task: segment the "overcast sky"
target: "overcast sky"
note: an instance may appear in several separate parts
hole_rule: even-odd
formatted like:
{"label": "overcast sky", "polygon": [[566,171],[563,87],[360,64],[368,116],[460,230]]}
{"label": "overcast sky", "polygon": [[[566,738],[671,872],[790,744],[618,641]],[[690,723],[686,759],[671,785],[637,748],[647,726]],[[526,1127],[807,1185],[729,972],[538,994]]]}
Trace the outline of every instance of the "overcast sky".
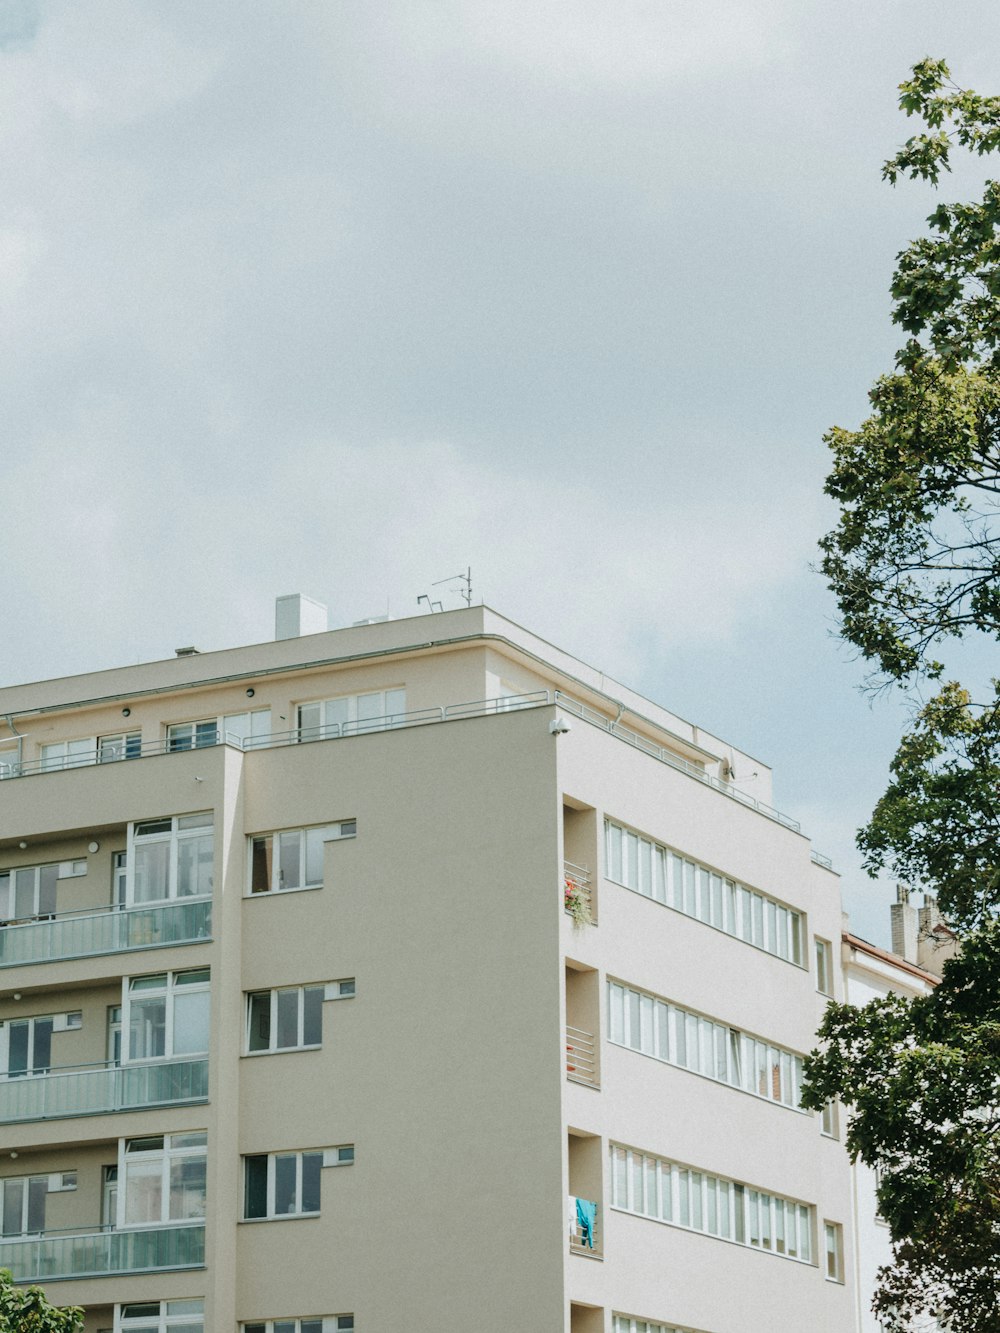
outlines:
{"label": "overcast sky", "polygon": [[[996,0],[824,0],[212,0],[0,0],[0,345],[3,684],[170,656],[177,645],[222,648],[272,637],[274,596],[299,590],[329,603],[332,627],[374,614],[412,615],[432,583],[472,564],[475,596],[775,766],[775,798],[838,864],[855,930],[886,943],[888,892],[864,881],[852,837],[882,790],[903,715],[892,699],[870,703],[856,691],[864,671],[834,639],[834,604],[810,564],[835,512],[822,495],[827,427],[859,423],[872,379],[890,366],[896,344],[887,291],[894,256],[934,205],[927,187],[881,185],[880,163],[913,128],[896,110],[896,86],[919,57],[946,56],[961,83],[997,93]],[[944,197],[967,197],[975,173],[948,181]]]}

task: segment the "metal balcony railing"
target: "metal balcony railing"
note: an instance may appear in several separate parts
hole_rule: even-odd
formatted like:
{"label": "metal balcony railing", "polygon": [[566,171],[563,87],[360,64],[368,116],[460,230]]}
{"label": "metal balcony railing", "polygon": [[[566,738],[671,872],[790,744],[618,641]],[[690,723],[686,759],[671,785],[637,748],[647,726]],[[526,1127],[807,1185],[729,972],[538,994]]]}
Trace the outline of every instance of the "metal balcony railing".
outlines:
{"label": "metal balcony railing", "polygon": [[104,1229],[49,1232],[40,1235],[3,1239],[0,1243],[0,1268],[11,1269],[15,1283],[61,1280],[86,1277],[109,1276],[204,1267],[205,1225],[200,1221],[196,1223],[120,1230]]}
{"label": "metal balcony railing", "polygon": [[569,1242],[570,1252],[596,1257],[602,1253],[602,1240],[600,1222],[600,1207],[596,1202],[568,1195]]}
{"label": "metal balcony railing", "polygon": [[120,1066],[112,1064],[55,1068],[40,1074],[0,1078],[0,1123],[28,1122],[205,1101],[208,1095],[208,1058],[202,1058]]}
{"label": "metal balcony railing", "polygon": [[296,729],[245,738],[237,733],[216,729],[195,737],[174,737],[132,746],[87,751],[83,754],[31,761],[4,758],[0,763],[0,780],[117,762],[127,762],[145,756],[184,752],[223,743],[245,751],[407,728],[470,717],[505,714],[519,710],[556,704],[570,714],[600,729],[635,748],[794,831],[801,831],[799,822],[706,771],[700,766],[559,690],[540,690],[527,693],[398,713],[346,723]]}
{"label": "metal balcony railing", "polygon": [[597,1074],[596,1049],[593,1034],[567,1024],[565,1040],[567,1077],[571,1080],[594,1087],[600,1086]]}
{"label": "metal balcony railing", "polygon": [[564,910],[581,924],[593,924],[593,898],[590,871],[585,867],[579,866],[569,861],[564,861]]}
{"label": "metal balcony railing", "polygon": [[192,898],[167,902],[158,905],[62,914],[42,920],[0,925],[0,968],[204,941],[211,937],[211,898]]}
{"label": "metal balcony railing", "polygon": [[832,859],[822,854],[815,850],[811,850],[810,854],[812,862],[826,869],[832,869]]}

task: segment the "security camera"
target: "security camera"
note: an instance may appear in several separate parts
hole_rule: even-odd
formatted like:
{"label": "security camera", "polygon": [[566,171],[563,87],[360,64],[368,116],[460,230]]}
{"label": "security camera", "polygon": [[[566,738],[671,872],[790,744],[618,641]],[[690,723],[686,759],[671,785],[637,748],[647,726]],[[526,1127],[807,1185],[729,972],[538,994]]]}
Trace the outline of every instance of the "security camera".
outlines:
{"label": "security camera", "polygon": [[559,735],[567,733],[571,730],[570,723],[564,718],[560,716],[552,720],[549,725],[549,733],[555,735]]}

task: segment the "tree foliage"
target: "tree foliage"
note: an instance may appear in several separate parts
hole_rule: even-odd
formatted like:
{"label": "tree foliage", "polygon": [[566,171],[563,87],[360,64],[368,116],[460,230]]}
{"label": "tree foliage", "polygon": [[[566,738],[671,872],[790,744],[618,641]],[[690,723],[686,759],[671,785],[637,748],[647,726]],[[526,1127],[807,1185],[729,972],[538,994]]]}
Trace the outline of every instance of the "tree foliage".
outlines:
{"label": "tree foliage", "polygon": [[26,1288],[14,1287],[9,1270],[0,1269],[0,1333],[80,1333],[83,1328],[83,1310],[77,1307],[55,1307],[48,1302],[42,1289],[34,1286]]}
{"label": "tree foliage", "polygon": [[[948,921],[960,932],[962,953],[945,965],[942,984],[915,1001],[892,995],[863,1007],[830,1005],[820,1032],[821,1047],[807,1059],[804,1104],[818,1109],[835,1097],[851,1108],[846,1144],[851,1154],[877,1170],[880,1212],[890,1226],[894,1263],[881,1270],[874,1307],[886,1329],[911,1331],[929,1315],[964,1333],[995,1333],[1000,1327],[1000,781],[1000,686],[978,703],[956,682],[943,683],[942,645],[971,634],[1000,638],[1000,186],[989,180],[977,203],[939,204],[928,220],[929,232],[900,252],[892,284],[893,318],[906,335],[893,372],[874,384],[871,415],[855,432],[836,428],[826,437],[834,458],[826,490],[841,505],[838,526],[822,540],[822,569],[839,601],[842,636],[871,663],[878,679],[911,688],[925,679],[938,681],[937,693],[921,707],[892,761],[890,785],[858,839],[869,872],[885,870],[936,895]],[[909,176],[938,184],[957,146],[981,155],[1000,150],[1000,100],[956,87],[943,60],[924,60],[900,87],[900,106],[924,125],[882,169],[891,184]]]}

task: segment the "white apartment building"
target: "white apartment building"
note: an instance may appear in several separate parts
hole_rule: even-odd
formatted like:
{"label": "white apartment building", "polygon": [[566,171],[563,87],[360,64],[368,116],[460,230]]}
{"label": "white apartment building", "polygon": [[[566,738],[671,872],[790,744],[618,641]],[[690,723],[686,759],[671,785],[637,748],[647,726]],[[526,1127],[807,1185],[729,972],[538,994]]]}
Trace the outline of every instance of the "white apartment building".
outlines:
{"label": "white apartment building", "polygon": [[771,808],[768,768],[482,606],[407,619],[291,636],[269,643],[0,689],[0,1263],[62,1304],[84,1305],[87,1333],[460,1333],[844,1333],[857,1327],[857,1263],[850,1172],[834,1119],[798,1110],[800,1070],[829,995],[843,996],[839,881],[791,819]]}

